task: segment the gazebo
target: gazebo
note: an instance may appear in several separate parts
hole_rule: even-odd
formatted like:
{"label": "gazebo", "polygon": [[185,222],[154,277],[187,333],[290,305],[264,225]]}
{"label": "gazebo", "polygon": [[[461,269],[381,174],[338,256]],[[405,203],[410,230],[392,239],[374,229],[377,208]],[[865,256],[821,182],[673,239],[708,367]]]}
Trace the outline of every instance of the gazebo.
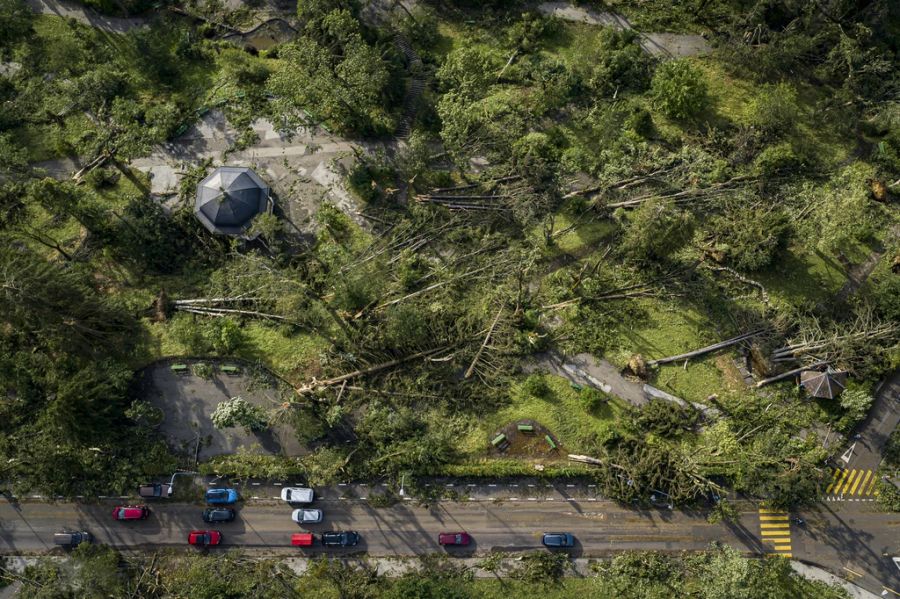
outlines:
{"label": "gazebo", "polygon": [[248,167],[219,167],[211,174],[201,181],[198,185],[194,210],[195,215],[208,230],[213,233],[251,239],[249,231],[253,218],[262,213],[271,212],[272,204],[268,186]]}
{"label": "gazebo", "polygon": [[805,371],[800,374],[800,384],[811,397],[827,399],[833,399],[840,395],[846,386],[847,372],[835,370],[829,367],[824,371]]}

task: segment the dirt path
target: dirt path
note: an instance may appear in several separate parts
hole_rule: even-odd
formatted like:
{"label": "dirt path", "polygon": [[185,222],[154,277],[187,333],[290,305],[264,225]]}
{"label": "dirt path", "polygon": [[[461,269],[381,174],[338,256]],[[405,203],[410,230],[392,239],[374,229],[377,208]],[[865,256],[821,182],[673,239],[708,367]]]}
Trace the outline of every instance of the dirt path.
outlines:
{"label": "dirt path", "polygon": [[[641,45],[649,53],[657,56],[670,58],[701,55],[709,52],[711,48],[706,39],[699,35],[689,34],[661,33],[648,33],[638,32],[641,38]],[[574,6],[567,2],[543,2],[537,6],[539,12],[569,21],[601,26],[607,26],[623,29],[634,29],[630,22],[623,16],[610,12],[603,12],[580,6]]]}

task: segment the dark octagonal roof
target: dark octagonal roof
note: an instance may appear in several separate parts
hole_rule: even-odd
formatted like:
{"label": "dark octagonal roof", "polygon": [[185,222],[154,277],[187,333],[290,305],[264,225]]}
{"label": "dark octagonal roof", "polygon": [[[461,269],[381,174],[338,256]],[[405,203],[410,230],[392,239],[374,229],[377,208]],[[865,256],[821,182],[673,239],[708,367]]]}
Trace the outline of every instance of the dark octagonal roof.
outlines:
{"label": "dark octagonal roof", "polygon": [[220,167],[200,182],[198,186],[194,210],[195,215],[208,230],[214,233],[244,236],[249,228],[254,217],[269,210],[269,188],[251,169],[244,167]]}

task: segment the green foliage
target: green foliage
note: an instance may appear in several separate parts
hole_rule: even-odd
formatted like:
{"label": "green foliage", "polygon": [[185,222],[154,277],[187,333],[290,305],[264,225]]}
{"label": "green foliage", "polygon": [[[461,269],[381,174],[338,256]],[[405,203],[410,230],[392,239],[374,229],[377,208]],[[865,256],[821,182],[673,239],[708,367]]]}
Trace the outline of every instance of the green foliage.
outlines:
{"label": "green foliage", "polygon": [[735,505],[731,503],[728,499],[723,497],[716,502],[708,516],[707,521],[714,524],[722,522],[727,523],[735,523],[739,521],[740,513]]}
{"label": "green foliage", "polygon": [[708,89],[702,72],[692,65],[688,59],[679,59],[663,63],[656,71],[653,76],[651,90],[655,105],[667,116],[677,119],[687,119],[696,117],[708,109],[709,104]]}
{"label": "green foliage", "polygon": [[597,413],[610,401],[610,397],[605,393],[593,387],[584,387],[578,392],[579,400],[583,405],[586,411],[590,413]]}
{"label": "green foliage", "polygon": [[549,399],[551,394],[551,390],[544,376],[540,374],[530,374],[525,380],[522,385],[522,391],[531,396],[541,399]]}
{"label": "green foliage", "polygon": [[747,271],[753,271],[765,268],[771,264],[786,245],[790,231],[786,214],[780,209],[776,207],[766,210],[748,203],[741,203],[712,218],[707,227],[710,235],[714,238],[716,250],[722,252],[730,264],[739,269]]}
{"label": "green foliage", "polygon": [[558,583],[570,565],[569,558],[566,554],[558,553],[535,552],[522,555],[517,568],[510,573],[512,577],[530,584],[549,586]]}
{"label": "green foliage", "polygon": [[559,150],[546,133],[532,132],[515,141],[512,147],[513,164],[520,172],[525,173],[528,178],[539,184],[547,182],[555,177],[557,164],[559,159]]}
{"label": "green foliage", "polygon": [[283,115],[292,116],[298,108],[306,109],[317,119],[324,120],[340,131],[363,133],[383,133],[391,129],[392,121],[385,108],[391,80],[390,64],[385,60],[380,49],[365,39],[363,26],[352,13],[340,4],[307,6],[301,3],[298,7],[298,13],[305,22],[304,35],[280,48],[281,68],[269,78],[269,86],[277,97],[276,104]]}
{"label": "green foliage", "polygon": [[644,91],[650,82],[651,58],[640,46],[638,34],[633,30],[622,30],[612,27],[604,27],[601,32],[595,60],[585,75],[585,83],[590,91],[602,97],[610,97],[626,91]]}
{"label": "green foliage", "polygon": [[622,251],[629,258],[638,262],[667,260],[689,241],[692,235],[694,220],[690,213],[680,209],[671,201],[658,199],[643,202],[631,215],[622,241]]}
{"label": "green foliage", "polygon": [[780,84],[763,86],[754,97],[749,106],[749,123],[768,137],[777,138],[785,136],[795,129],[798,115],[797,96],[795,89],[787,83],[778,83]]}
{"label": "green foliage", "polygon": [[265,430],[268,426],[268,415],[265,409],[250,403],[239,396],[229,400],[220,402],[210,417],[214,426],[219,429],[239,426],[243,426],[248,432]]}
{"label": "green foliage", "polygon": [[879,479],[876,485],[876,490],[878,494],[876,499],[880,507],[886,511],[900,512],[900,490],[894,482]]}
{"label": "green foliage", "polygon": [[754,171],[761,177],[768,178],[798,170],[806,165],[806,160],[804,156],[800,154],[792,143],[788,142],[782,142],[767,147],[757,156],[754,162]]}
{"label": "green foliage", "polygon": [[892,432],[883,449],[883,456],[885,461],[890,465],[900,468],[900,426]]}
{"label": "green foliage", "polygon": [[851,382],[839,397],[840,405],[845,412],[836,425],[837,429],[844,432],[850,431],[854,426],[865,418],[874,399],[870,391],[866,386],[862,386]]}
{"label": "green foliage", "polygon": [[700,415],[696,410],[682,407],[672,402],[660,400],[652,400],[639,410],[632,413],[632,424],[639,431],[646,431],[665,438],[674,438],[692,429],[698,424]]}
{"label": "green foliage", "polygon": [[0,58],[5,58],[8,50],[31,33],[34,14],[27,4],[19,0],[0,0]]}

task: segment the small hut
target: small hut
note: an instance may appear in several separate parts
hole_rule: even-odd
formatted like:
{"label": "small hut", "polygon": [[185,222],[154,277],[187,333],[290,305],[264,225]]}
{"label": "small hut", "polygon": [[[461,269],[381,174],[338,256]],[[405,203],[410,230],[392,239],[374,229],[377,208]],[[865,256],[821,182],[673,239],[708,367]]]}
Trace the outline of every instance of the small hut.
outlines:
{"label": "small hut", "polygon": [[220,167],[199,183],[194,208],[195,217],[212,233],[239,237],[245,239],[253,239],[249,232],[252,222],[257,215],[272,211],[273,208],[268,186],[250,169],[245,167]]}
{"label": "small hut", "polygon": [[847,372],[835,370],[829,367],[824,371],[805,371],[800,374],[800,384],[810,397],[828,399],[833,399],[839,396],[846,386]]}

